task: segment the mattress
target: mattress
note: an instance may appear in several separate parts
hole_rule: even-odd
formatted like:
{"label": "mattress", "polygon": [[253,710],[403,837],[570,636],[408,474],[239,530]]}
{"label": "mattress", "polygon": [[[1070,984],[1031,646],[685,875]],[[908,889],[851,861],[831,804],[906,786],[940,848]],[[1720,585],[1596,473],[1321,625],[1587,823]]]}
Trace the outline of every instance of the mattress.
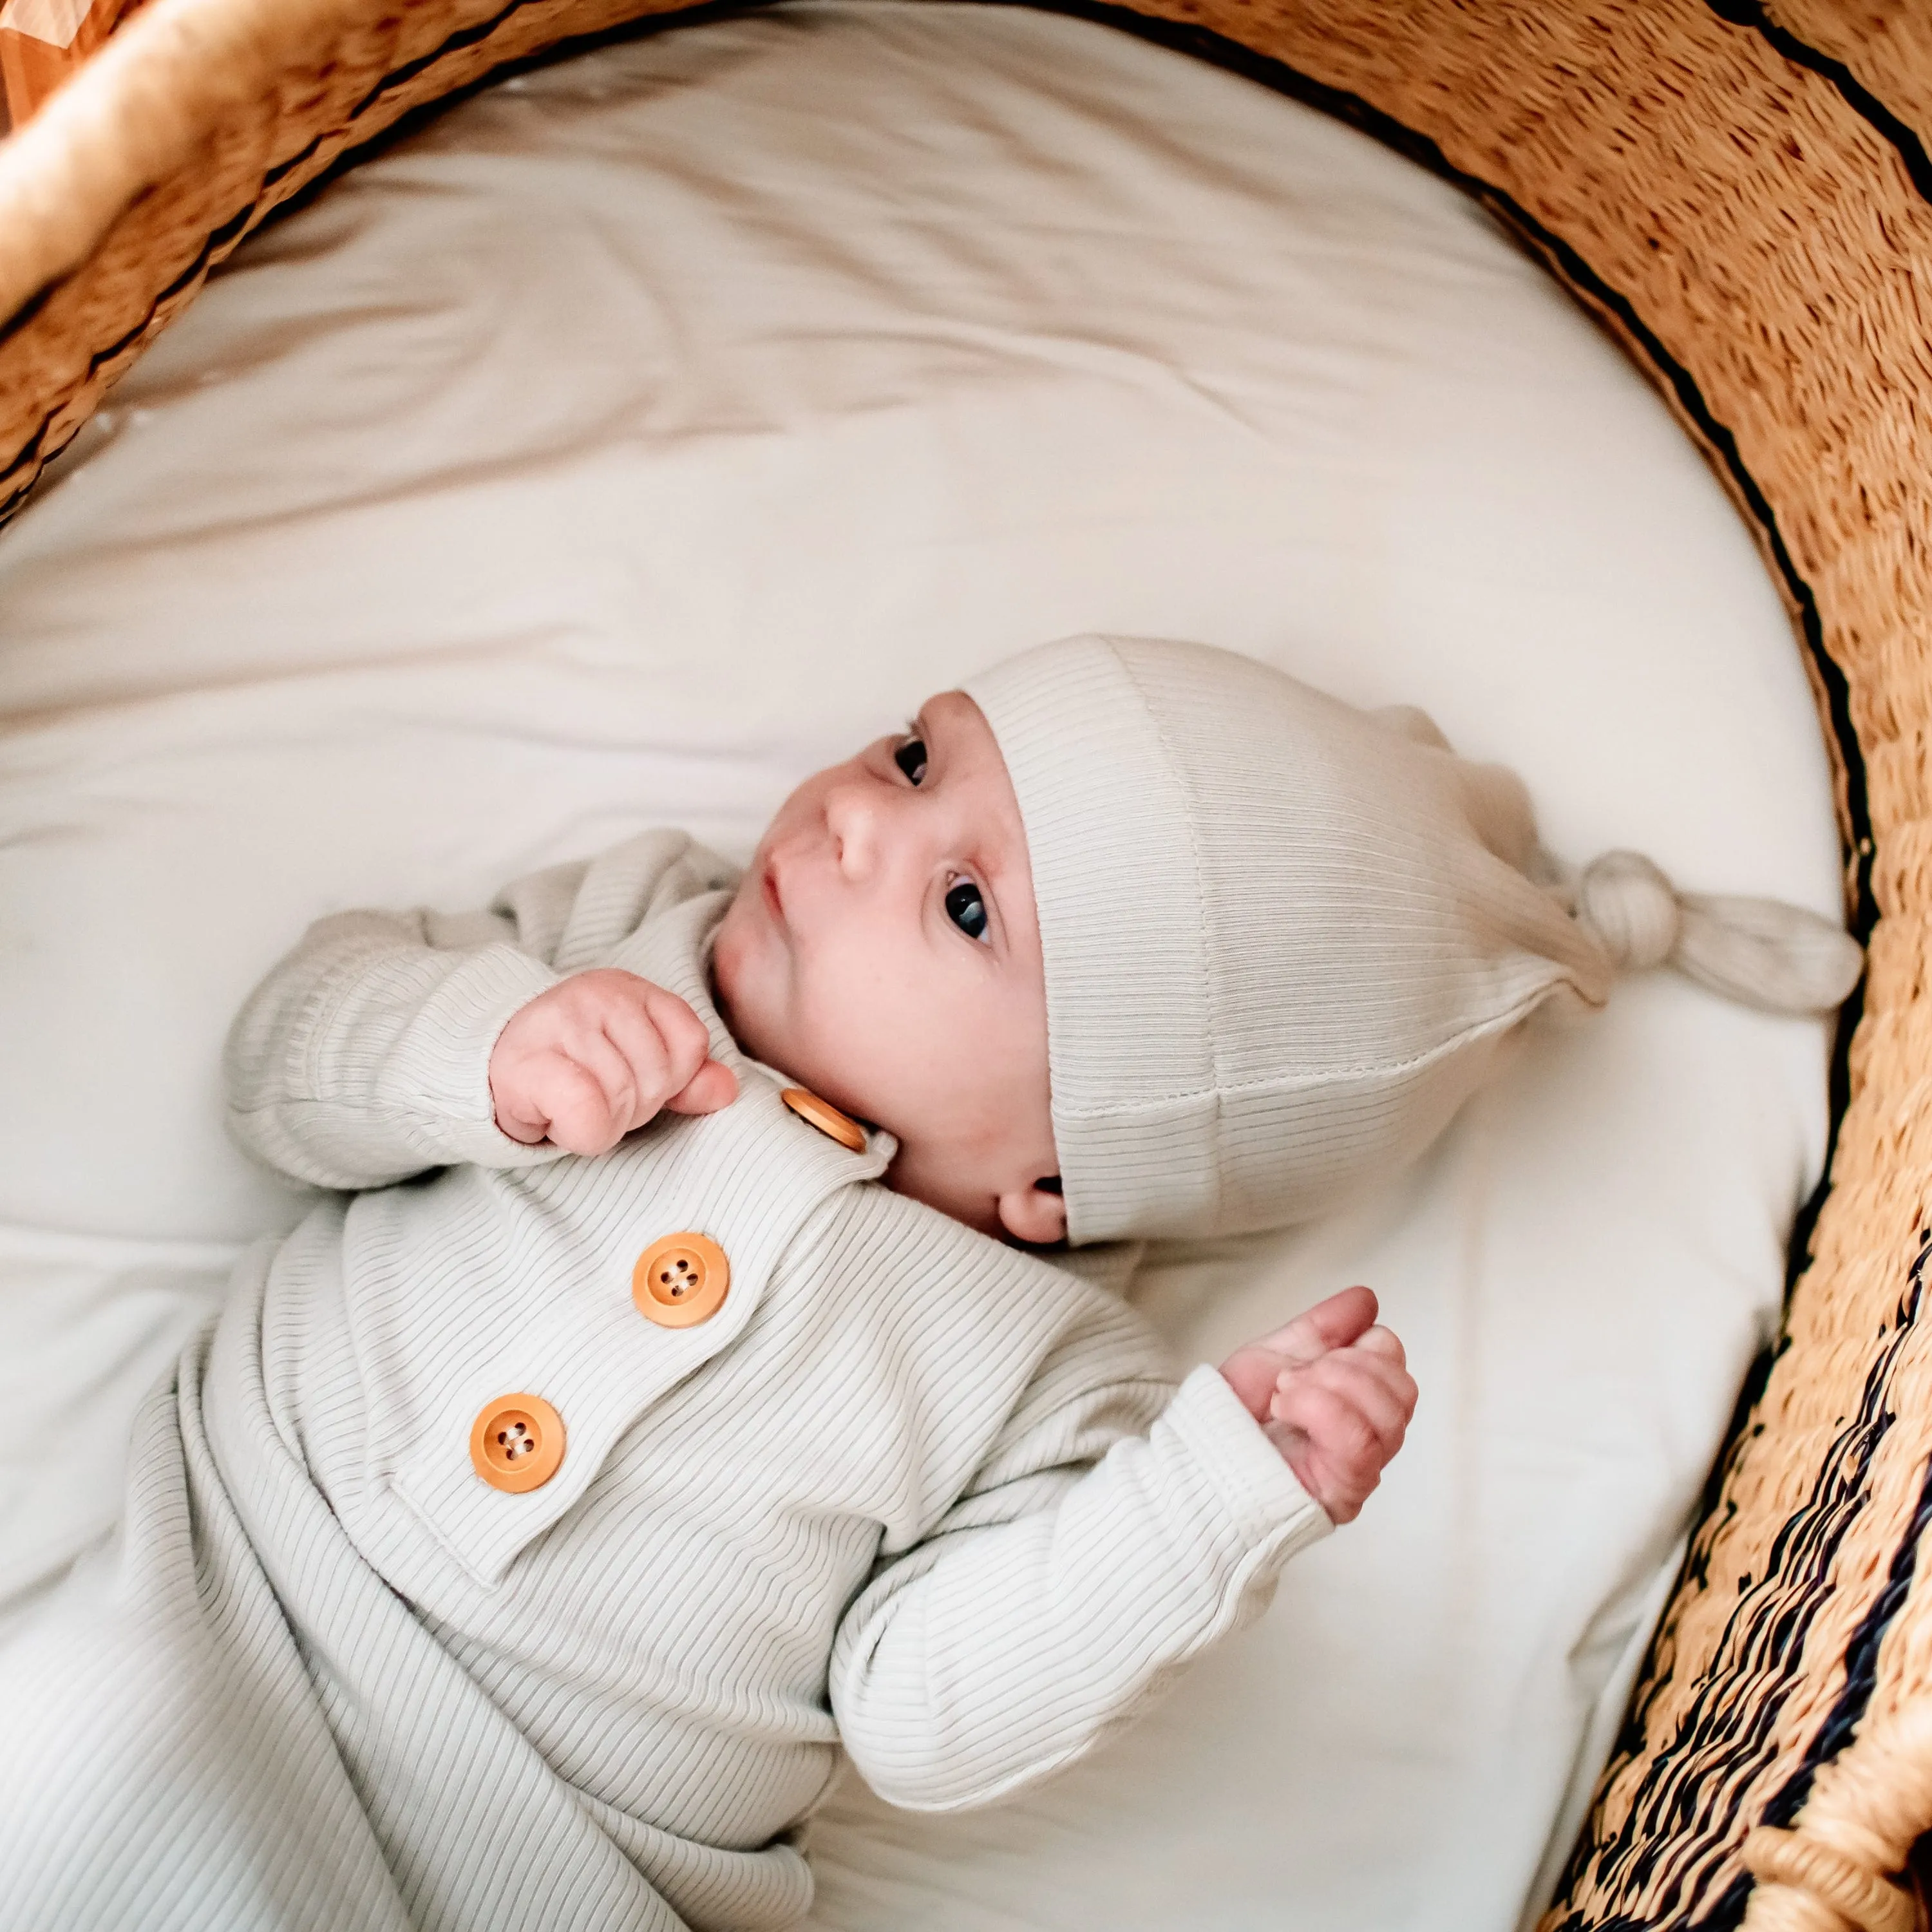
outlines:
{"label": "mattress", "polygon": [[[1558,851],[1648,850],[1686,886],[1838,904],[1829,777],[1797,650],[1749,536],[1664,410],[1610,344],[1473,205],[1362,136],[1244,80],[1087,21],[929,0],[832,0],[634,38],[507,81],[436,120],[249,243],[121,386],[0,543],[0,1010],[8,1015],[0,1167],[5,1394],[21,1443],[0,1486],[0,1593],[16,1614],[112,1523],[120,1448],[134,1400],[217,1299],[233,1252],[302,1207],[222,1138],[216,1056],[233,1006],[310,917],[351,904],[474,904],[510,875],[669,820],[740,856],[795,778],[1024,643],[1084,628],[1199,638],[1264,656],[1358,702],[1424,704],[1462,751],[1516,765]],[[1820,1169],[1826,1118],[1822,1030],[1739,1012],[1664,976],[1644,976],[1589,1026],[1539,1030],[1424,1166],[1336,1220],[1290,1236],[1150,1254],[1124,1282],[1186,1361],[1210,1358],[1336,1286],[1370,1280],[1410,1346],[1424,1396],[1409,1444],[1360,1522],[1297,1562],[1272,1612],[1093,1760],[1012,1806],[950,1820],[890,1813],[848,1780],[812,1827],[820,1928],[1508,1928],[1534,1907],[1603,1751],[1740,1382],[1776,1314],[1791,1217]]]}

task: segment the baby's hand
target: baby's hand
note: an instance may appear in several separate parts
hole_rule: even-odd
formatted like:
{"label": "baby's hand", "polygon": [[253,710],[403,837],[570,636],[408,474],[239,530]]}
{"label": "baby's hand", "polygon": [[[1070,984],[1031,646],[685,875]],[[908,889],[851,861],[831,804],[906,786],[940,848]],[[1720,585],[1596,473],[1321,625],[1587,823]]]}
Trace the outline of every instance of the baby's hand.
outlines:
{"label": "baby's hand", "polygon": [[1352,1520],[1402,1444],[1418,1394],[1399,1339],[1375,1323],[1378,1306],[1372,1292],[1358,1286],[1330,1297],[1273,1334],[1244,1346],[1222,1365],[1221,1373],[1271,1440],[1303,1486],[1337,1525]]}
{"label": "baby's hand", "polygon": [[490,1056],[488,1076],[496,1125],[508,1137],[529,1144],[546,1139],[574,1154],[598,1155],[664,1108],[692,1114],[717,1111],[736,1097],[736,1078],[728,1068],[710,1058],[710,1040],[704,1023],[686,1001],[638,976],[614,968],[584,972],[566,980],[515,1012],[498,1037]]}

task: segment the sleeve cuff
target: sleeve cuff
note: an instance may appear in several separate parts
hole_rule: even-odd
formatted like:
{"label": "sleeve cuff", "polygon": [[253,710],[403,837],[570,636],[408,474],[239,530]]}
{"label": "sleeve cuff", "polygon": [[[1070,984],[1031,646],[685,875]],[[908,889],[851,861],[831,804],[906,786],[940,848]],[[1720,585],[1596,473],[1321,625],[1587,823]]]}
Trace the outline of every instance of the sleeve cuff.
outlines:
{"label": "sleeve cuff", "polygon": [[428,1114],[437,1121],[441,1158],[491,1166],[523,1166],[554,1156],[560,1150],[518,1142],[496,1127],[488,1066],[496,1040],[514,1012],[559,982],[560,976],[534,956],[512,945],[501,943],[479,949],[441,981],[418,1016],[407,1050],[394,1064],[397,1097],[410,1112]]}
{"label": "sleeve cuff", "polygon": [[1245,1543],[1293,1552],[1330,1533],[1335,1526],[1322,1508],[1310,1496],[1217,1370],[1205,1365],[1195,1368],[1182,1383],[1163,1416],[1226,1505]]}

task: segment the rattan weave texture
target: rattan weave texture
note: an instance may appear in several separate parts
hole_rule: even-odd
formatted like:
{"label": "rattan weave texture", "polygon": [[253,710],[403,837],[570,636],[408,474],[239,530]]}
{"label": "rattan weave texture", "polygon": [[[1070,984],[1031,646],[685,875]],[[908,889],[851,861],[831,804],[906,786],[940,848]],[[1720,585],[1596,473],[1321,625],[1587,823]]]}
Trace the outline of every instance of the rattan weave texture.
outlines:
{"label": "rattan weave texture", "polygon": [[[1752,520],[1808,652],[1839,766],[1850,901],[1873,943],[1831,1178],[1778,1353],[1732,1444],[1547,1931],[1658,1926],[1906,1932],[1922,1910],[1890,1877],[1932,1820],[1932,1589],[1916,1566],[1932,1510],[1932,1310],[1922,1309],[1932,1213],[1932,6],[1912,0],[1148,0],[1136,16],[1078,6],[1229,63],[1354,121],[1484,198],[1632,349]],[[638,0],[152,0],[0,152],[0,508],[4,515],[212,266],[269,212],[411,110],[549,46],[660,10]]]}

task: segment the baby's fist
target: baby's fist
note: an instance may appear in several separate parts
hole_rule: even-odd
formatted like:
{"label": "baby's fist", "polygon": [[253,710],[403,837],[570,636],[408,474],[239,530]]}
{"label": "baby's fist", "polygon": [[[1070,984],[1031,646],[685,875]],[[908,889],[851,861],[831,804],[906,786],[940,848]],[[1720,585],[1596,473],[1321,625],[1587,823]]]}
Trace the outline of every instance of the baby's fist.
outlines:
{"label": "baby's fist", "polygon": [[1418,1394],[1400,1341],[1390,1330],[1375,1325],[1378,1306],[1371,1290],[1356,1286],[1331,1297],[1271,1334],[1240,1348],[1222,1366],[1221,1373],[1268,1435],[1303,1486],[1337,1525],[1352,1521],[1402,1444]]}
{"label": "baby's fist", "polygon": [[710,1057],[710,1038],[704,1023],[686,1001],[634,974],[603,968],[568,977],[520,1008],[502,1029],[492,1050],[488,1075],[496,1124],[504,1135],[527,1144],[545,1140],[580,1156],[601,1154],[664,1108],[691,1114],[717,1111],[736,1097],[736,1081],[730,1070]]}

